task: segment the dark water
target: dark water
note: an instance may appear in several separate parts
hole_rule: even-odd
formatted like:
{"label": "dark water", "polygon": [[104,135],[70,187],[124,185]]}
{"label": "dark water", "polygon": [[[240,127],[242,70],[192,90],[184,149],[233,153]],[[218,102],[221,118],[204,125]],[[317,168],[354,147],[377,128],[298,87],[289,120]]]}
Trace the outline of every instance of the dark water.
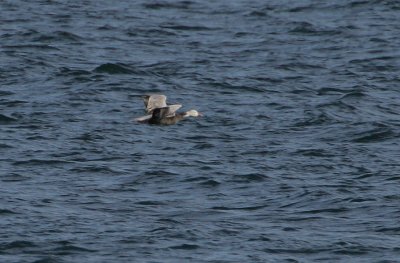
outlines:
{"label": "dark water", "polygon": [[[400,262],[400,59],[400,3],[396,1],[140,1],[38,1],[4,0],[0,5],[0,262],[210,262]],[[206,115],[202,118],[187,120],[174,126],[156,126],[138,125],[131,120],[143,114],[143,105],[139,96],[147,93],[164,93],[171,102],[183,103],[183,110],[198,109]]]}

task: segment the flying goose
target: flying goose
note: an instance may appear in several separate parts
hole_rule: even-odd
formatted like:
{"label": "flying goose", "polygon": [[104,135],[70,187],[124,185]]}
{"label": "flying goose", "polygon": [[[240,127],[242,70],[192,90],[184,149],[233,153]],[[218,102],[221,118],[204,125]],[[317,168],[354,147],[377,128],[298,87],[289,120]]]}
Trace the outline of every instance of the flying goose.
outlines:
{"label": "flying goose", "polygon": [[147,95],[143,97],[144,102],[146,110],[148,115],[137,118],[135,120],[142,123],[169,125],[174,124],[183,119],[187,117],[195,117],[202,116],[202,114],[195,110],[190,110],[186,112],[180,113],[176,113],[177,110],[183,106],[179,104],[167,105],[166,102],[167,97],[164,95],[155,94],[153,95]]}

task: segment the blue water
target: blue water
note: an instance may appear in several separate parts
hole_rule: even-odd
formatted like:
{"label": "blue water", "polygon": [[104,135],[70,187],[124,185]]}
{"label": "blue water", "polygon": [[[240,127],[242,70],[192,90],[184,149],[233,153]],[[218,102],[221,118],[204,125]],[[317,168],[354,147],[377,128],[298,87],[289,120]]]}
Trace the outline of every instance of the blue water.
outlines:
{"label": "blue water", "polygon": [[[116,1],[6,0],[0,2],[0,262],[319,262],[400,262],[400,102],[400,5],[398,1],[277,1]],[[183,104],[182,110],[198,109],[205,117],[185,120],[173,126],[140,125],[132,120],[145,112],[141,96],[148,93],[167,94],[169,102]]]}

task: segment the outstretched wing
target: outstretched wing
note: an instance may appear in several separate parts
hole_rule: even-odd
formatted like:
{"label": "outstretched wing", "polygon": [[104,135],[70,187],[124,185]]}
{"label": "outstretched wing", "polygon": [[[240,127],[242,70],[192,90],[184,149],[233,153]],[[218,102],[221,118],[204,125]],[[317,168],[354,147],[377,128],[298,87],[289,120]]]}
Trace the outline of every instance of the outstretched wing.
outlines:
{"label": "outstretched wing", "polygon": [[157,108],[162,108],[167,106],[166,101],[167,97],[165,95],[161,95],[155,94],[153,95],[147,95],[143,97],[146,110],[147,114],[148,113],[154,112],[152,111]]}
{"label": "outstretched wing", "polygon": [[170,108],[168,110],[167,117],[170,117],[175,116],[175,112],[183,106],[179,104],[173,104],[175,105],[170,105],[166,108]]}
{"label": "outstretched wing", "polygon": [[133,119],[136,121],[139,122],[146,122],[153,116],[151,115],[146,115],[144,116]]}

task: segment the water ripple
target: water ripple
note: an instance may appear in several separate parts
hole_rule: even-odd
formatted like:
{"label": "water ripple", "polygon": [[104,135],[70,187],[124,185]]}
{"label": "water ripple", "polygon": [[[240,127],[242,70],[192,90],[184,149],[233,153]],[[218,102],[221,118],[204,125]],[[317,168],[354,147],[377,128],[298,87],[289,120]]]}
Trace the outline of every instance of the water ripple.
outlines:
{"label": "water ripple", "polygon": [[[308,0],[292,3],[285,1],[116,1],[13,1],[0,2],[2,25],[0,71],[0,163],[2,236],[0,262],[70,262],[79,259],[96,262],[221,262],[296,262],[337,261],[394,262],[400,255],[397,221],[399,212],[399,132],[400,122],[398,62],[399,56],[398,4],[394,1],[351,1],[319,2]],[[183,104],[181,111],[197,109],[206,115],[201,118],[188,118],[173,126],[138,125],[133,119],[144,114],[142,94],[161,93],[168,95],[168,102]]]}

